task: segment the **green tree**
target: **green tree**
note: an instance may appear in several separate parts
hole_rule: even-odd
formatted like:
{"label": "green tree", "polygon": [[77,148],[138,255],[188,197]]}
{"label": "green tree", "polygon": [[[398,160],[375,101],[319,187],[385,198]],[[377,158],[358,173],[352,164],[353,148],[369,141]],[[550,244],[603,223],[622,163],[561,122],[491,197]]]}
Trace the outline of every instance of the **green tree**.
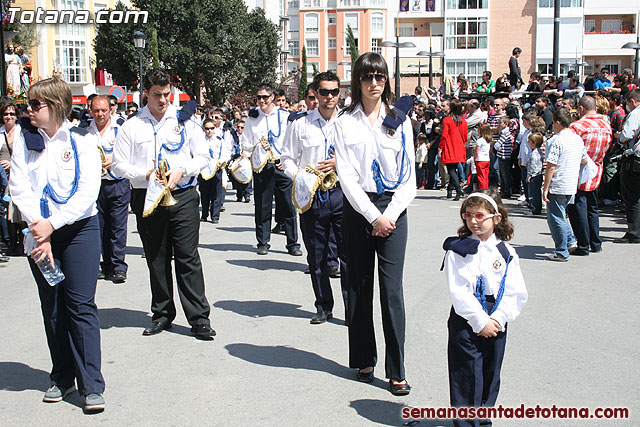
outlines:
{"label": "green tree", "polygon": [[319,73],[318,67],[317,67],[316,63],[312,63],[312,77],[315,78]]}
{"label": "green tree", "polygon": [[[149,41],[153,28],[148,24],[123,23],[116,25],[103,24],[98,26],[93,44],[96,57],[96,67],[107,71],[112,74],[114,81],[118,84],[134,88],[138,86],[139,62],[139,54],[133,43],[133,33],[140,28],[147,37],[147,47],[142,55],[148,60],[143,60],[143,72],[148,71],[150,54]],[[119,2],[115,5],[115,9],[124,11],[129,10],[123,3]]]}
{"label": "green tree", "polygon": [[353,31],[350,25],[347,25],[346,35],[347,43],[349,47],[350,51],[351,62],[352,64],[356,61],[359,56],[359,52],[357,42],[353,33]]}
{"label": "green tree", "polygon": [[307,61],[306,48],[307,47],[303,46],[302,53],[302,61],[300,77],[299,95],[299,99],[303,99],[304,97],[308,82],[307,81]]}

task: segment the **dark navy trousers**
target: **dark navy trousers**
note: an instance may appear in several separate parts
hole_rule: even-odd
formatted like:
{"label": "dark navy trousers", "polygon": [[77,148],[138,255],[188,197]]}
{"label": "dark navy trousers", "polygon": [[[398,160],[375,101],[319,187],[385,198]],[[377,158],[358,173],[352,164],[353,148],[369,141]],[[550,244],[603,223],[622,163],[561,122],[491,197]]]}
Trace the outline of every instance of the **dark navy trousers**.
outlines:
{"label": "dark navy trousers", "polygon": [[567,205],[567,212],[571,226],[577,241],[578,248],[583,251],[589,252],[590,250],[599,251],[602,246],[602,241],[599,234],[598,192],[598,191],[597,189],[592,191],[577,190],[574,200],[574,204]]}
{"label": "dark navy trousers", "polygon": [[[349,267],[348,279],[349,367],[354,368],[363,368],[377,365],[377,357],[373,318],[374,268],[377,255],[381,310],[385,345],[385,370],[387,378],[400,380],[405,379],[404,358],[405,324],[405,312],[403,294],[403,270],[408,232],[408,223],[406,210],[397,218],[395,230],[387,237],[376,237],[371,235],[373,226],[344,199],[342,231],[347,262]],[[368,192],[369,198],[382,213],[392,199],[393,193],[387,192],[380,195]]]}
{"label": "dark navy trousers", "polygon": [[222,175],[225,170],[219,169],[213,177],[208,180],[204,180],[201,176],[198,177],[199,189],[200,189],[202,210],[201,215],[202,219],[207,219],[209,216],[213,219],[219,219],[222,206],[226,191],[222,184]]}
{"label": "dark navy trousers", "polygon": [[172,322],[176,316],[176,309],[173,299],[173,276],[171,267],[173,255],[175,262],[175,273],[180,300],[186,317],[190,325],[209,324],[210,306],[206,298],[203,271],[198,249],[200,224],[198,211],[199,195],[193,186],[172,191],[173,196],[179,201],[171,207],[158,206],[152,214],[146,218],[142,218],[146,189],[134,189],[132,193],[132,206],[136,217],[138,230],[143,246],[149,272],[152,297],[151,310],[153,314],[152,321],[165,321]]}
{"label": "dark navy trousers", "polygon": [[129,181],[125,179],[119,180],[109,180],[103,179],[97,202],[98,213],[98,217],[100,225],[100,234],[102,238],[102,270],[106,275],[117,270],[126,272],[128,267],[125,261],[125,257],[127,237],[127,225],[131,193]]}
{"label": "dark navy trousers", "polygon": [[287,249],[299,248],[297,230],[297,215],[292,200],[292,180],[282,171],[276,168],[275,164],[268,162],[260,173],[254,172],[253,177],[255,196],[255,213],[256,235],[258,246],[265,246],[270,247],[269,243],[271,231],[272,208],[274,193],[276,198],[280,203],[282,207],[282,219],[284,224],[287,241],[286,245]]}
{"label": "dark navy trousers", "polygon": [[[499,391],[500,381],[500,372],[505,350],[507,330],[506,324],[504,332],[499,332],[495,338],[484,338],[476,335],[471,328],[466,320],[457,314],[452,307],[448,323],[449,338],[448,343],[448,363],[451,407],[491,407],[495,405]],[[455,419],[454,426],[491,426],[491,420],[469,419]],[[487,299],[487,306],[489,310],[493,307],[492,297]]]}
{"label": "dark navy trousers", "polygon": [[[333,311],[334,302],[329,275],[329,262],[331,235],[333,230],[336,241],[341,275],[340,279],[343,299],[345,303],[345,313],[348,313],[347,294],[347,265],[342,240],[343,192],[339,186],[326,193],[319,190],[316,194],[312,206],[304,213],[300,215],[300,222],[303,240],[307,251],[307,260],[310,270],[312,284],[315,296],[315,308],[325,311]],[[321,197],[326,198],[326,202],[321,201]]]}
{"label": "dark navy trousers", "polygon": [[51,238],[53,256],[65,275],[65,279],[55,286],[49,286],[34,261],[29,257],[30,267],[38,288],[46,335],[52,361],[51,383],[63,387],[70,387],[76,379],[80,394],[104,393],[105,385],[101,370],[100,326],[95,297],[100,255],[100,230],[97,215],[62,227],[52,233]]}

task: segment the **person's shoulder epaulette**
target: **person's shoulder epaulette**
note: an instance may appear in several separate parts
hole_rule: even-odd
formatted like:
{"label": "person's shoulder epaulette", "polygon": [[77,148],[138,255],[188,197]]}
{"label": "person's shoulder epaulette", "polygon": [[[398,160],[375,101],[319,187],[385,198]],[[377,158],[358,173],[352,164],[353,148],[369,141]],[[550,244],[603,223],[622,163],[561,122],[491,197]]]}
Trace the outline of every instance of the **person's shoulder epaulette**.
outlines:
{"label": "person's shoulder epaulette", "polygon": [[443,249],[446,251],[451,250],[459,255],[464,256],[471,254],[475,254],[478,252],[478,248],[480,241],[475,239],[472,239],[468,237],[463,237],[453,236],[445,239],[443,245]]}
{"label": "person's shoulder epaulette", "polygon": [[89,132],[86,128],[82,128],[78,126],[75,126],[70,128],[70,132],[72,132],[78,134],[82,136],[85,136],[90,133]]}
{"label": "person's shoulder epaulette", "polygon": [[136,116],[137,116],[138,112],[138,110],[134,112],[127,116],[127,120],[128,120]]}
{"label": "person's shoulder epaulette", "polygon": [[394,105],[393,109],[396,113],[396,117],[390,114],[387,115],[383,121],[382,125],[389,129],[396,130],[405,120],[414,103],[413,98],[409,96],[404,96],[399,98]]}
{"label": "person's shoulder epaulette", "polygon": [[197,103],[193,100],[188,102],[178,111],[178,119],[180,123],[184,123],[192,117],[195,113],[197,107]]}
{"label": "person's shoulder epaulette", "polygon": [[88,128],[90,126],[90,122],[86,120],[82,120],[76,125],[79,127],[84,128]]}
{"label": "person's shoulder epaulette", "polygon": [[28,150],[39,152],[43,151],[45,147],[44,139],[38,131],[37,127],[33,125],[28,117],[23,117],[18,120],[18,124],[20,125],[22,134],[25,141],[25,144]]}
{"label": "person's shoulder epaulette", "polygon": [[258,108],[251,108],[248,112],[248,116],[253,118],[257,118],[259,115],[259,113]]}
{"label": "person's shoulder epaulette", "polygon": [[290,113],[288,117],[288,122],[292,122],[298,119],[307,115],[308,113],[308,111],[300,112],[296,112],[294,111]]}
{"label": "person's shoulder epaulette", "polygon": [[119,117],[116,121],[116,123],[120,126],[121,126],[125,123],[126,119],[122,118],[124,117]]}

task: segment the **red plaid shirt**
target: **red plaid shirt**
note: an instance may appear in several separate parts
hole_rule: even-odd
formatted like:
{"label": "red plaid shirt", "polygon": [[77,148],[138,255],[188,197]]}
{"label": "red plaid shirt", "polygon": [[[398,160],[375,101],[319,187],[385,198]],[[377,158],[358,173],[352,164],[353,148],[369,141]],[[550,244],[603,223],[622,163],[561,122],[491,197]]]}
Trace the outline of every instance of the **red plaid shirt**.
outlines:
{"label": "red plaid shirt", "polygon": [[584,191],[593,191],[599,187],[603,170],[603,161],[607,151],[612,141],[612,130],[610,124],[603,115],[597,114],[588,114],[571,124],[570,127],[575,133],[583,139],[588,155],[598,167],[598,172],[596,176],[584,184],[578,185],[578,189]]}

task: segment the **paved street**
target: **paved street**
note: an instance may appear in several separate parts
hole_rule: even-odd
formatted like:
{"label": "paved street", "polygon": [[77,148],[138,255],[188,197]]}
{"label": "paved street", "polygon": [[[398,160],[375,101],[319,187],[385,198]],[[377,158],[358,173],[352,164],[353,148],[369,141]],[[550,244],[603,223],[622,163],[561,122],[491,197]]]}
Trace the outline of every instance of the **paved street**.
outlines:
{"label": "paved street", "polygon": [[[413,390],[407,398],[390,395],[384,375],[384,349],[377,293],[375,304],[379,357],[374,384],[357,383],[347,364],[347,330],[343,325],[344,309],[340,300],[336,305],[334,321],[323,325],[308,324],[313,311],[313,295],[304,257],[291,257],[286,253],[284,235],[272,236],[272,250],[267,257],[256,256],[252,204],[237,203],[230,192],[219,224],[201,223],[200,253],[202,257],[213,326],[219,334],[212,343],[192,338],[180,307],[172,330],[150,337],[140,335],[150,321],[148,273],[132,214],[129,218],[128,262],[130,279],[123,286],[100,280],[97,295],[102,332],[103,372],[106,382],[106,412],[95,415],[83,415],[77,392],[60,404],[41,403],[42,394],[49,385],[50,362],[36,288],[24,258],[14,258],[0,269],[2,301],[0,340],[0,425],[263,426],[326,426],[402,425],[400,414],[403,406],[424,407],[449,406],[446,349],[450,302],[443,272],[439,271],[443,257],[442,242],[459,228],[459,202],[447,201],[441,191],[420,191],[409,212],[410,237],[405,269],[405,297],[407,316],[406,371]],[[513,200],[510,205],[516,230],[513,243],[522,259],[522,267],[530,298],[519,319],[510,325],[498,403],[507,406],[527,406],[630,407],[631,420],[529,420],[496,420],[495,425],[638,425],[640,392],[638,315],[640,245],[614,245],[611,240],[622,235],[626,227],[621,214],[608,207],[601,217],[601,233],[605,241],[603,253],[573,258],[567,263],[554,263],[541,259],[553,246],[544,217],[527,217]],[[447,420],[422,420],[417,426],[450,426]],[[339,298],[339,280],[333,280],[334,294]]]}

